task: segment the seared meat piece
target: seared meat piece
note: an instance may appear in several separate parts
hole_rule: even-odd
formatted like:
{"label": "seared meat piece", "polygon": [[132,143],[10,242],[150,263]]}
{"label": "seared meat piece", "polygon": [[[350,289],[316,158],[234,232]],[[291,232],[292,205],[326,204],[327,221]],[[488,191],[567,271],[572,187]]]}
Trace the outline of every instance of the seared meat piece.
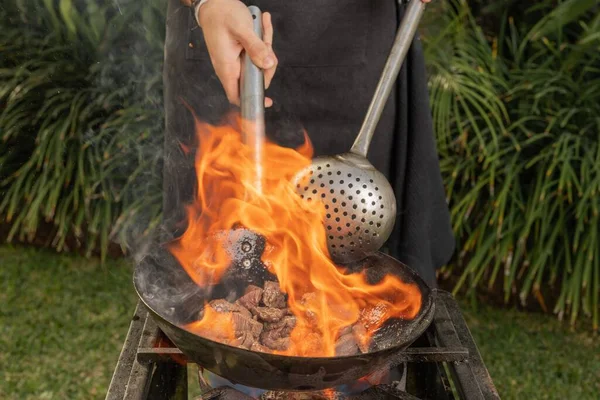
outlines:
{"label": "seared meat piece", "polygon": [[272,353],[272,350],[262,345],[257,341],[250,346],[250,350],[253,351],[267,353]]}
{"label": "seared meat piece", "polygon": [[341,329],[338,334],[338,338],[339,338],[347,334],[353,333],[352,332],[352,330],[353,326],[351,325]]}
{"label": "seared meat piece", "polygon": [[352,328],[352,334],[354,337],[356,343],[362,353],[366,353],[369,351],[370,341],[367,330],[361,322],[357,322]]}
{"label": "seared meat piece", "polygon": [[238,304],[231,303],[224,299],[212,300],[214,301],[209,302],[209,306],[219,313],[224,313],[228,312],[239,313],[246,316],[251,318],[252,315],[248,309]]}
{"label": "seared meat piece", "polygon": [[258,307],[263,295],[263,289],[256,287],[256,289],[248,292],[239,298],[236,303],[237,303],[251,311],[254,307]]}
{"label": "seared meat piece", "polygon": [[271,281],[267,281],[264,286],[264,290],[262,299],[265,306],[269,307],[280,308],[286,308],[286,302],[285,295],[281,291],[278,283]]}
{"label": "seared meat piece", "polygon": [[232,318],[234,326],[235,332],[235,336],[239,337],[243,334],[249,332],[255,339],[259,336],[263,330],[263,324],[254,320],[250,317],[245,316],[240,313],[232,313]]}
{"label": "seared meat piece", "polygon": [[246,308],[239,304],[233,304],[237,306],[237,309],[239,313],[249,318],[252,318],[252,313]]}
{"label": "seared meat piece", "polygon": [[336,341],[335,348],[335,354],[338,356],[347,356],[357,354],[359,349],[353,335],[351,334],[347,334],[342,336]]}
{"label": "seared meat piece", "polygon": [[278,350],[282,351],[287,349],[290,344],[290,337],[283,337],[282,330],[276,330],[263,331],[260,336],[260,343],[265,346],[269,348],[274,350]]}
{"label": "seared meat piece", "polygon": [[260,320],[267,322],[276,322],[281,320],[285,315],[285,309],[274,308],[270,307],[255,307],[252,311],[258,318]]}
{"label": "seared meat piece", "polygon": [[244,349],[249,349],[252,345],[254,343],[257,341],[257,338],[252,335],[252,333],[248,332],[243,332],[240,336],[233,340],[229,343],[228,344],[232,346],[246,348]]}
{"label": "seared meat piece", "polygon": [[296,317],[292,316],[285,316],[279,321],[272,323],[264,323],[264,331],[281,330],[281,336],[289,336],[296,325]]}
{"label": "seared meat piece", "polygon": [[247,294],[253,291],[258,290],[263,290],[259,287],[254,285],[248,285],[245,290],[244,294]]}

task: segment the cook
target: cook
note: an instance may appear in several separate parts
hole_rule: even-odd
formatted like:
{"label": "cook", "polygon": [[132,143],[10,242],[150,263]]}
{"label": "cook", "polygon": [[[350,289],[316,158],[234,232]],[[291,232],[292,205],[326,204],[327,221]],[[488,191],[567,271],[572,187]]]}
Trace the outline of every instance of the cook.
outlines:
{"label": "cook", "polygon": [[[163,206],[166,226],[176,237],[186,229],[185,205],[193,200],[195,189],[194,153],[195,143],[194,118],[185,104],[191,107],[199,119],[216,124],[239,100],[240,53],[244,50],[265,73],[267,135],[280,145],[294,147],[302,143],[302,128],[308,133],[317,156],[344,153],[352,144],[358,132],[393,42],[405,6],[394,0],[321,0],[317,1],[233,0],[170,0],[168,5],[164,71],[166,120]],[[428,98],[425,66],[421,44],[418,37],[413,43],[398,79],[396,90],[390,97],[377,128],[369,153],[369,161],[390,180],[396,193],[398,214],[394,232],[385,247],[390,254],[415,269],[430,285],[435,285],[435,271],[450,260],[455,244],[438,159]],[[248,5],[257,5],[263,12],[264,37],[259,39],[253,32]]]}

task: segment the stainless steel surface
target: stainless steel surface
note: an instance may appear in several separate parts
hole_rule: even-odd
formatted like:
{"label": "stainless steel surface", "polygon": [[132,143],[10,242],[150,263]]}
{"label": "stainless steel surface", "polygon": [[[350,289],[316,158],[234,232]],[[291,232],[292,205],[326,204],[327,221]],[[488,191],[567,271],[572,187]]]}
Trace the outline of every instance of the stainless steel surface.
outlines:
{"label": "stainless steel surface", "polygon": [[[240,102],[242,122],[242,131],[244,138],[244,142],[251,147],[256,174],[255,188],[260,192],[262,191],[263,161],[263,155],[265,138],[264,79],[263,71],[254,64],[246,52],[243,57],[240,87]],[[254,32],[262,39],[263,35],[261,10],[255,6],[248,6],[249,10],[253,18],[254,28]]]}
{"label": "stainless steel surface", "polygon": [[366,157],[371,141],[374,132],[402,65],[417,30],[420,21],[425,9],[425,4],[420,1],[410,1],[408,5],[396,36],[394,44],[383,71],[370,106],[358,135],[351,149],[352,153],[359,154]]}
{"label": "stainless steel surface", "polygon": [[314,159],[310,167],[309,175],[297,182],[297,189],[306,200],[322,202],[326,210],[325,223],[330,255],[335,262],[345,264],[354,261],[358,261],[379,250],[391,234],[394,225],[396,213],[396,202],[393,190],[386,178],[363,157],[350,153],[331,157],[321,157]]}
{"label": "stainless steel surface", "polygon": [[393,189],[383,174],[376,170],[366,157],[374,131],[414,36],[425,7],[421,0],[412,0],[409,4],[401,23],[392,49],[387,61],[372,101],[361,129],[349,153],[333,156],[315,158],[310,167],[298,174],[295,181],[297,191],[303,198],[323,203],[326,210],[325,226],[327,230],[328,246],[331,257],[336,263],[345,264],[360,260],[377,251],[385,244],[393,229],[396,217],[396,200]]}

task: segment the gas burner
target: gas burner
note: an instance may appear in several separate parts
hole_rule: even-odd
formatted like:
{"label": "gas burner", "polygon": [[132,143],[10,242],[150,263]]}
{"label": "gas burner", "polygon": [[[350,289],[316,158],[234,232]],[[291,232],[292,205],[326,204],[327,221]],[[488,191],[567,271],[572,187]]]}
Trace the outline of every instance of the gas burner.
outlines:
{"label": "gas burner", "polygon": [[217,398],[228,399],[224,395],[230,396],[235,392],[238,396],[242,394],[249,399],[273,400],[278,399],[295,400],[318,399],[346,399],[364,393],[375,386],[392,385],[398,390],[405,390],[406,378],[406,369],[404,363],[393,368],[387,368],[380,371],[353,383],[336,387],[323,391],[299,392],[277,392],[237,385],[225,379],[218,376],[203,368],[199,367],[199,381],[202,392],[204,393],[203,398]]}
{"label": "gas burner", "polygon": [[[382,371],[380,376],[370,379],[365,379],[352,385],[319,392],[275,392],[235,385],[200,367],[199,381],[202,389],[200,400],[354,400],[404,399],[409,400],[429,399],[456,400],[500,399],[457,303],[449,293],[437,290],[435,297],[436,307],[434,320],[430,327],[412,346],[396,355],[389,370]],[[107,394],[106,400],[138,399],[145,400],[187,399],[187,361],[183,353],[170,342],[159,329],[142,304],[138,304]]]}

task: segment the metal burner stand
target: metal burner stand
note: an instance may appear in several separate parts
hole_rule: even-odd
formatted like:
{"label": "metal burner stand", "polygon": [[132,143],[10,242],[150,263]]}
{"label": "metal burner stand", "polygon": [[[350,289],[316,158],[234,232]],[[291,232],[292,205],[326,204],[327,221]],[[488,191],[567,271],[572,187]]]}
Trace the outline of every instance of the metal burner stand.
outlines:
{"label": "metal burner stand", "polygon": [[[434,320],[427,332],[408,349],[398,354],[394,364],[408,363],[407,391],[400,391],[393,385],[379,385],[347,400],[379,399],[484,400],[500,398],[483,361],[458,305],[449,292],[435,291],[436,312]],[[180,350],[173,346],[158,328],[142,304],[138,303],[106,397],[107,400],[182,400],[188,398],[187,360]],[[204,394],[202,398],[232,400],[249,398],[241,393],[225,388],[217,388]],[[285,398],[275,392],[260,398]]]}

